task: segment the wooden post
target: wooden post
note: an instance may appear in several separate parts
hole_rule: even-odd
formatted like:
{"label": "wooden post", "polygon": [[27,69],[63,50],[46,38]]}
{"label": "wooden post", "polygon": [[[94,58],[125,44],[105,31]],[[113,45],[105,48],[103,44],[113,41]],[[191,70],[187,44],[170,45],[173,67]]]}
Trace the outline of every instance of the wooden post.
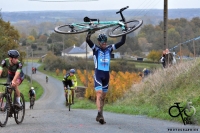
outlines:
{"label": "wooden post", "polygon": [[86,87],[88,87],[88,59],[87,50],[88,52],[87,47],[87,42],[86,44]]}
{"label": "wooden post", "polygon": [[193,39],[193,43],[194,53],[194,59],[196,55],[195,54],[196,54],[195,51],[196,51],[195,46],[194,40]]}
{"label": "wooden post", "polygon": [[181,43],[180,46],[180,62],[182,62],[182,47],[181,49],[182,45]]}
{"label": "wooden post", "polygon": [[168,20],[168,0],[164,0],[164,49],[168,48],[168,36],[167,32]]}

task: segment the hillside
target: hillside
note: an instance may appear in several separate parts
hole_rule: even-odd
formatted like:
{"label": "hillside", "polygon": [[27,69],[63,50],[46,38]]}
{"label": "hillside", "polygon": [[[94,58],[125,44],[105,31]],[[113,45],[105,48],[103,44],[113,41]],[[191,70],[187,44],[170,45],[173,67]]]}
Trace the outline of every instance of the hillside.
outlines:
{"label": "hillside", "polygon": [[[106,10],[98,11],[74,10],[70,10],[68,11],[35,11],[15,12],[1,12],[3,20],[5,21],[9,21],[14,24],[16,23],[23,22],[30,22],[33,24],[37,24],[43,22],[51,22],[55,23],[59,21],[65,22],[68,21],[68,22],[73,21],[83,21],[84,16],[88,16],[93,18],[97,18],[101,20],[113,20],[117,19],[117,21],[120,17],[119,14],[114,13],[119,10]],[[161,9],[139,9],[135,10],[131,9],[129,9],[123,12],[126,17],[130,19],[134,19],[138,18],[143,19],[146,24],[158,24],[159,22],[163,20],[163,10]],[[199,17],[200,15],[200,9],[169,9],[168,12],[168,17],[169,19],[182,18],[191,19],[195,17]]]}
{"label": "hillside", "polygon": [[[170,116],[168,112],[170,107],[176,102],[181,102],[180,106],[183,107],[186,105],[187,101],[191,101],[196,110],[194,117],[199,123],[200,121],[200,114],[199,112],[200,108],[199,104],[200,100],[200,82],[199,77],[200,69],[199,64],[200,66],[200,59],[196,59],[190,61],[184,62],[171,67],[167,69],[160,69],[148,77],[142,82],[136,85],[133,85],[132,89],[125,94],[125,97],[121,99],[117,102],[110,108],[118,108],[119,112],[124,113],[138,114],[142,115],[146,115],[150,117],[155,117],[169,120],[182,122],[181,118],[180,116],[176,118]],[[173,110],[174,113],[178,114],[177,110]]]}

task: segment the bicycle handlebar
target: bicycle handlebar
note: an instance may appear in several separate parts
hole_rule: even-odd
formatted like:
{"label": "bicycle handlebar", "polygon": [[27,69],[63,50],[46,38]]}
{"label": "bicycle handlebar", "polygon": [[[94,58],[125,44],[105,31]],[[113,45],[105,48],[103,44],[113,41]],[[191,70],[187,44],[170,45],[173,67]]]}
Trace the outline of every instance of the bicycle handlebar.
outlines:
{"label": "bicycle handlebar", "polygon": [[129,8],[129,6],[125,6],[127,7],[122,8],[117,12],[115,13],[117,14],[123,11],[128,8]]}

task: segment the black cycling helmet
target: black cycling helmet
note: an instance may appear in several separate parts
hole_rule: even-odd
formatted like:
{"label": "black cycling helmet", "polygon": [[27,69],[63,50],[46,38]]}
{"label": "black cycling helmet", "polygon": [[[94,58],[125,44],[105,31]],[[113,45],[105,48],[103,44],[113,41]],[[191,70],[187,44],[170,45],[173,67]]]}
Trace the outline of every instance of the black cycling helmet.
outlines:
{"label": "black cycling helmet", "polygon": [[9,50],[8,52],[8,56],[12,58],[18,58],[20,55],[18,51],[16,50]]}
{"label": "black cycling helmet", "polygon": [[99,34],[98,38],[97,39],[98,41],[103,42],[107,42],[107,36],[104,34]]}
{"label": "black cycling helmet", "polygon": [[70,73],[76,74],[75,73],[75,69],[70,69]]}

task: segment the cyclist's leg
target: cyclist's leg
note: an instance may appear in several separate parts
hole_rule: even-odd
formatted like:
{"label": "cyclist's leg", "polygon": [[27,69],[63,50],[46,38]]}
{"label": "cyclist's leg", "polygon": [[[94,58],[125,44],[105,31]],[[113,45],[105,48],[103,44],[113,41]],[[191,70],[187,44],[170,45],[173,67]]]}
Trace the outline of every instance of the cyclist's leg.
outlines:
{"label": "cyclist's leg", "polygon": [[103,124],[104,123],[105,123],[103,116],[103,106],[104,102],[102,102],[105,97],[104,97],[105,95],[103,91],[103,85],[102,80],[105,76],[104,75],[104,71],[103,73],[99,71],[97,71],[96,73],[95,71],[94,79],[95,83],[96,99],[96,104],[98,111],[97,115],[96,120],[97,121]]}
{"label": "cyclist's leg", "polygon": [[[2,102],[3,94],[4,93],[0,92],[0,104]],[[4,109],[4,104],[3,102],[0,106],[0,111]]]}
{"label": "cyclist's leg", "polygon": [[104,74],[104,79],[102,81],[102,92],[100,96],[100,100],[99,98],[100,102],[100,110],[102,117],[103,118],[100,118],[99,122],[102,124],[106,123],[103,116],[103,109],[105,100],[106,94],[108,90],[109,80],[109,74],[110,73],[106,72]]}
{"label": "cyclist's leg", "polygon": [[22,83],[24,79],[24,75],[20,76],[16,81],[16,85],[14,85],[16,97],[17,104],[16,102],[15,106],[17,106],[19,108],[21,108],[22,104],[21,106],[20,97],[20,91],[18,86]]}

